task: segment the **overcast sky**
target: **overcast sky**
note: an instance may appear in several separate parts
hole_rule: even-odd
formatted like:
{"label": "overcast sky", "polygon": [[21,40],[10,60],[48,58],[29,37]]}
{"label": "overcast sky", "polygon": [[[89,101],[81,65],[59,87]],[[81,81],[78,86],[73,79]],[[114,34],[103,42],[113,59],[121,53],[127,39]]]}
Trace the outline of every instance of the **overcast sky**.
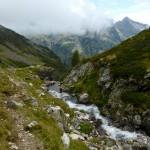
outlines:
{"label": "overcast sky", "polygon": [[112,19],[115,20],[120,20],[124,17],[127,16],[134,20],[138,21],[143,23],[150,24],[150,0],[0,0],[0,24],[12,29],[20,33],[26,34],[35,33],[53,33],[68,32],[79,33],[87,29],[94,30],[98,30],[103,27],[108,26],[112,23]]}

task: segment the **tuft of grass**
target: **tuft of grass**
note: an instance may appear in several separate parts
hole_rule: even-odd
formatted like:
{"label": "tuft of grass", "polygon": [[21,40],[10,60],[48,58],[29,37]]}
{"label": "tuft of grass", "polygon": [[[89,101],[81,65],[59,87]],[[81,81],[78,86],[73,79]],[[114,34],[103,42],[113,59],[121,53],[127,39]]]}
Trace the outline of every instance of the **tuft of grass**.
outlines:
{"label": "tuft of grass", "polygon": [[150,94],[149,93],[141,92],[128,91],[124,91],[121,96],[122,100],[125,104],[128,103],[130,103],[134,105],[134,106],[138,106],[139,107],[143,105],[144,105],[150,108]]}
{"label": "tuft of grass", "polygon": [[91,124],[92,123],[86,122],[82,122],[80,125],[80,130],[82,133],[89,134],[92,132],[93,128]]}
{"label": "tuft of grass", "polygon": [[71,140],[71,141],[70,145],[69,150],[89,150],[87,146],[82,142],[78,140]]}
{"label": "tuft of grass", "polygon": [[11,142],[16,142],[18,138],[16,132],[15,128],[14,123],[10,115],[5,108],[1,107],[0,108],[0,148],[3,150],[8,150],[9,148],[9,147],[8,143]]}

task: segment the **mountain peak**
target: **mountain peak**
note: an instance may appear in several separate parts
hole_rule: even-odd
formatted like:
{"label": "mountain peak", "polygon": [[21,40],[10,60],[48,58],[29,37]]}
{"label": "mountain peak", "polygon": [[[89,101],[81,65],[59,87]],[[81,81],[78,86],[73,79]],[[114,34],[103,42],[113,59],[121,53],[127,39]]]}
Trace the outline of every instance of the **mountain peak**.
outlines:
{"label": "mountain peak", "polygon": [[125,19],[124,17],[122,21],[132,21],[129,17],[125,17]]}

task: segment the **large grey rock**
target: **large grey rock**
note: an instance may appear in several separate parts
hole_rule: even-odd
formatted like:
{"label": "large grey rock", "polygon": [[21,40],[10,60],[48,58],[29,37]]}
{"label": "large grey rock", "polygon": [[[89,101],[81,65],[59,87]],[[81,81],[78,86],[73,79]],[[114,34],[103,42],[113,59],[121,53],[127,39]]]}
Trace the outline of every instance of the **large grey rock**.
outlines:
{"label": "large grey rock", "polygon": [[73,69],[69,75],[65,78],[64,83],[70,85],[71,85],[76,82],[80,79],[84,77],[84,76],[89,74],[93,71],[94,67],[92,63],[88,62],[89,63],[86,63],[80,66]]}
{"label": "large grey rock", "polygon": [[88,102],[89,98],[89,97],[88,93],[84,93],[80,95],[79,100],[80,103],[84,103],[84,104]]}
{"label": "large grey rock", "polygon": [[97,80],[98,85],[103,87],[103,89],[107,89],[110,88],[110,87],[112,83],[111,79],[110,68],[106,66],[106,67],[100,69],[99,77],[98,82]]}
{"label": "large grey rock", "polygon": [[60,128],[64,131],[68,131],[68,125],[66,116],[63,110],[58,106],[53,106],[49,105],[45,107],[45,109],[48,113],[58,124]]}

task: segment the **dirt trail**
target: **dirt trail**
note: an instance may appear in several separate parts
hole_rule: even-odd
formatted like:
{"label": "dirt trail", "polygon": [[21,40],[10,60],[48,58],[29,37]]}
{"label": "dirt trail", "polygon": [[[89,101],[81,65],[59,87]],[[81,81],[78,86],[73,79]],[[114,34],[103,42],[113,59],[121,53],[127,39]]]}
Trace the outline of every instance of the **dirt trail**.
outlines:
{"label": "dirt trail", "polygon": [[11,109],[12,110],[9,110],[15,123],[16,129],[18,136],[18,140],[16,144],[16,149],[15,148],[13,149],[12,147],[12,150],[44,150],[43,149],[42,143],[38,140],[40,139],[37,138],[32,134],[28,131],[25,131],[24,128],[24,124],[26,121],[22,115],[17,113],[16,111]]}

